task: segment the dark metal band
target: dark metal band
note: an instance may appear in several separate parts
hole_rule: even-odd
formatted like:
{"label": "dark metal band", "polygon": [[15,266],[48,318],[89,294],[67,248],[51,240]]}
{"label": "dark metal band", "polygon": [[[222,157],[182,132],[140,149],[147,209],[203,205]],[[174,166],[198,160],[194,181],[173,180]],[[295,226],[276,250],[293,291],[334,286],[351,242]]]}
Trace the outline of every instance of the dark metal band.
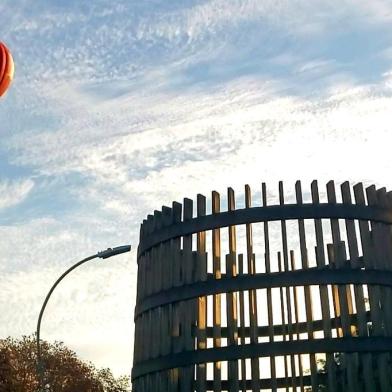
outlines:
{"label": "dark metal band", "polygon": [[[312,321],[304,321],[296,323],[292,323],[291,326],[295,333],[307,333],[309,324],[311,324],[313,331],[322,331],[325,327],[325,321],[321,319],[317,319]],[[275,324],[273,327],[273,335],[276,336],[286,334],[289,324]],[[257,337],[265,337],[269,336],[271,326],[266,325],[257,327]],[[251,337],[251,330],[249,326],[245,327],[237,326],[239,336],[244,337]],[[340,317],[333,317],[328,320],[332,329],[341,327],[341,318]],[[208,339],[214,337],[214,327],[206,327],[203,333]],[[358,314],[348,314],[349,324],[352,325],[357,325],[358,321]],[[222,338],[228,338],[230,333],[229,328],[222,326],[220,328],[220,334]],[[192,327],[192,336],[198,338],[200,330],[195,326]],[[366,321],[370,323],[371,319],[370,311],[366,311]]]}
{"label": "dark metal band", "polygon": [[392,286],[392,271],[368,270],[344,269],[314,269],[272,273],[266,274],[242,275],[232,278],[214,279],[210,279],[186,285],[175,287],[168,290],[159,292],[145,298],[136,306],[135,313],[135,319],[145,312],[158,307],[202,296],[254,289],[259,289],[296,286],[339,284],[362,284],[388,286]]}
{"label": "dark metal band", "polygon": [[[259,379],[257,384],[259,389],[271,389],[275,381],[277,388],[284,388],[292,386],[292,382],[293,378],[289,376],[289,377],[280,378],[276,378],[274,381],[270,378],[266,379]],[[307,376],[298,377],[294,377],[295,385],[300,386],[302,381],[303,386],[311,386],[311,376],[307,375]],[[318,373],[317,376],[317,381],[320,383],[327,383],[327,373]],[[229,381],[225,380],[221,380],[220,383],[221,383],[222,391],[230,391],[230,386]],[[214,381],[210,380],[206,380],[206,387],[207,391],[214,391]],[[246,390],[252,390],[252,385],[254,385],[253,381],[248,379],[245,383],[246,385]]]}
{"label": "dark metal band", "polygon": [[281,220],[304,219],[322,219],[326,218],[341,219],[349,219],[368,220],[390,224],[392,224],[392,211],[388,209],[378,207],[358,205],[320,203],[322,204],[291,204],[249,208],[230,211],[204,216],[181,222],[168,226],[150,234],[142,236],[138,251],[138,257],[151,248],[161,243],[171,239],[204,231],[225,227],[250,223]]}
{"label": "dark metal band", "polygon": [[175,368],[190,366],[195,364],[251,358],[300,354],[344,352],[392,352],[392,337],[346,337],[342,338],[288,341],[264,343],[241,345],[237,345],[193,351],[187,351],[176,354],[172,354],[141,362],[134,366],[132,372],[132,381],[147,374]]}

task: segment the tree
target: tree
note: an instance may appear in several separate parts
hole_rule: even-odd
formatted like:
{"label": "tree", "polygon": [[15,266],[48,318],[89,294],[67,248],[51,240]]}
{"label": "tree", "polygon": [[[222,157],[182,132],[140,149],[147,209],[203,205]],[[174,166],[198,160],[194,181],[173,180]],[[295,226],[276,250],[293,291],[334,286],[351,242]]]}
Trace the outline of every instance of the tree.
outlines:
{"label": "tree", "polygon": [[[42,359],[44,366],[44,375],[46,392],[129,392],[129,378],[125,376],[116,379],[109,369],[97,369],[90,363],[86,363],[80,360],[73,351],[69,349],[61,342],[49,343],[42,340]],[[36,365],[36,340],[35,335],[24,336],[20,339],[8,338],[0,341],[0,392],[37,392],[39,386]]]}

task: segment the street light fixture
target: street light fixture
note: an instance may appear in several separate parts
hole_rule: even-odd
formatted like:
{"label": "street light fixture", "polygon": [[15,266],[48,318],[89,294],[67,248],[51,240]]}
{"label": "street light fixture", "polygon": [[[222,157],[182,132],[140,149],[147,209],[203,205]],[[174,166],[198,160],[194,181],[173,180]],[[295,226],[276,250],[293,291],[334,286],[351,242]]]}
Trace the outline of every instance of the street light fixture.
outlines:
{"label": "street light fixture", "polygon": [[120,247],[108,248],[107,250],[101,251],[82,260],[81,260],[75,264],[66,271],[58,278],[49,291],[44,301],[39,314],[36,333],[37,343],[37,369],[39,381],[39,392],[44,392],[44,368],[42,362],[41,354],[40,335],[41,322],[44,311],[49,300],[54,290],[61,281],[66,276],[73,270],[86,262],[96,258],[100,258],[104,259],[120,254],[128,252],[131,250],[131,245],[118,246]]}

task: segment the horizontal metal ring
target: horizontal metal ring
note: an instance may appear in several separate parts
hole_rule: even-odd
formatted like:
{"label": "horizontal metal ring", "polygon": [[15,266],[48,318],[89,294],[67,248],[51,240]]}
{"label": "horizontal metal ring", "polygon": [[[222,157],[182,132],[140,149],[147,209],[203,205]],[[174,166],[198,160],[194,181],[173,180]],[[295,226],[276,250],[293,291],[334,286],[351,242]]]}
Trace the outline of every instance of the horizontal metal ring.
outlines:
{"label": "horizontal metal ring", "polygon": [[304,219],[350,219],[367,220],[385,223],[392,224],[392,210],[373,206],[340,204],[320,203],[322,204],[291,204],[249,208],[223,212],[195,218],[165,227],[147,235],[142,235],[138,249],[138,258],[146,251],[162,242],[175,238],[209,230],[225,227],[250,223],[281,220]]}
{"label": "horizontal metal ring", "polygon": [[210,279],[176,287],[150,295],[142,300],[136,305],[135,312],[135,319],[145,312],[158,307],[203,296],[224,293],[254,289],[261,289],[281,287],[317,285],[340,284],[362,284],[388,286],[392,286],[392,271],[346,269],[321,269],[313,268],[306,270],[300,270],[271,273],[265,273],[250,275],[246,274],[231,278],[227,277],[222,279]]}
{"label": "horizontal metal ring", "polygon": [[[270,378],[259,379],[258,382],[256,380],[256,385],[261,389],[272,389],[274,382],[276,383],[276,388],[282,388],[291,387],[293,379],[290,375],[289,377],[277,377],[274,381]],[[303,386],[311,386],[311,376],[305,375],[301,377],[298,376],[294,377],[295,385],[300,386],[302,381]],[[317,381],[320,383],[327,383],[327,373],[317,373]],[[230,385],[228,380],[221,380],[220,383],[221,383],[222,391],[230,391]],[[207,391],[214,391],[214,380],[206,380],[206,387]],[[254,381],[249,379],[245,381],[246,390],[252,390],[252,385],[254,385]],[[243,381],[240,378],[239,382],[242,384]]]}
{"label": "horizontal metal ring", "polygon": [[194,351],[185,351],[180,353],[168,355],[137,363],[133,368],[132,373],[132,381],[147,374],[175,368],[190,366],[195,364],[251,358],[300,354],[346,352],[350,353],[355,352],[392,352],[392,337],[346,337],[342,338],[287,341],[239,345],[234,345],[223,347],[206,349]]}
{"label": "horizontal metal ring", "polygon": [[[309,321],[304,321],[296,323],[294,321],[291,325],[291,329],[296,333],[307,333],[309,324],[311,324],[313,331],[322,331],[325,327],[325,320],[319,319]],[[282,335],[286,333],[290,325],[288,324],[274,324],[272,327],[274,336]],[[267,325],[257,327],[257,337],[268,337],[270,332],[271,327]],[[251,333],[251,329],[250,326],[242,327],[238,325],[237,327],[239,336],[244,337],[250,337]],[[338,317],[331,317],[328,321],[332,329],[341,327],[341,319],[339,315]],[[212,338],[214,335],[214,327],[210,326],[205,328],[202,333],[208,338]],[[358,322],[358,314],[348,314],[349,324],[355,326]],[[222,338],[228,338],[230,332],[228,327],[222,327],[221,325],[220,332]],[[197,338],[200,330],[194,325],[192,331],[192,336]],[[371,321],[370,310],[365,312],[366,321]]]}

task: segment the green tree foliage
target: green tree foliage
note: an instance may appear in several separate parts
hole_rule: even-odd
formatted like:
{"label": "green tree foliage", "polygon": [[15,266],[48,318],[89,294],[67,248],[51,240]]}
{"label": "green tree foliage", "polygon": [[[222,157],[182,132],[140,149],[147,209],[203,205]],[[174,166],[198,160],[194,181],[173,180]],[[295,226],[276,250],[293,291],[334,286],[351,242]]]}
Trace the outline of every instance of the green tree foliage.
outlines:
{"label": "green tree foliage", "polygon": [[[130,392],[129,378],[124,376],[116,379],[109,369],[97,369],[90,363],[86,363],[80,360],[73,351],[69,349],[61,342],[49,343],[42,340],[42,356],[44,367],[45,392]],[[19,339],[8,338],[0,341],[0,392],[37,392],[39,386],[36,365],[36,339],[34,335],[23,337]]]}

